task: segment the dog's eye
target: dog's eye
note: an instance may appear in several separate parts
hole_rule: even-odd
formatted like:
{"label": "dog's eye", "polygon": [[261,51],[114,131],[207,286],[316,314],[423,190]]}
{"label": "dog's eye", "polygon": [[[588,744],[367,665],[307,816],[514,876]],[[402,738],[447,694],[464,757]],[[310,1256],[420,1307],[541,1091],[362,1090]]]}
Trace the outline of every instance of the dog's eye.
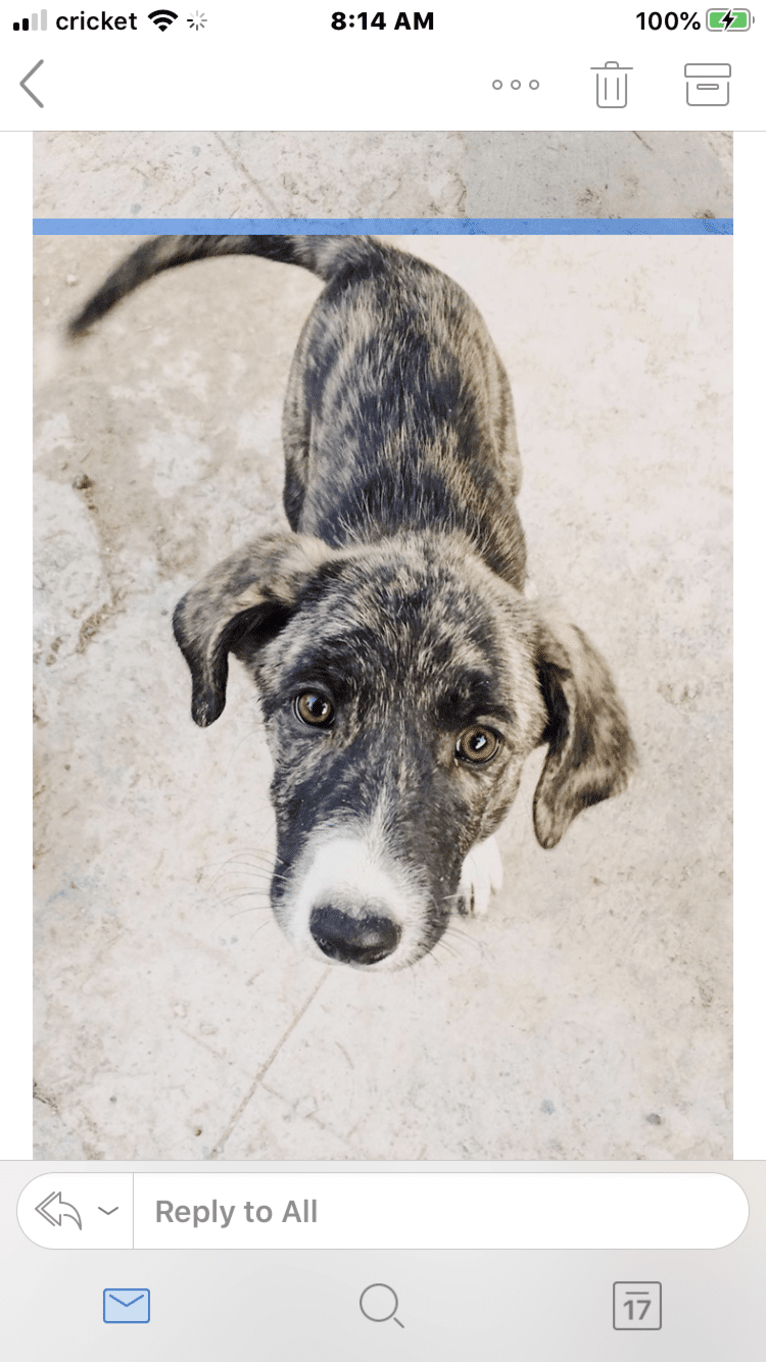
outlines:
{"label": "dog's eye", "polygon": [[334,717],[334,707],[328,698],[319,692],[315,691],[307,691],[298,695],[294,702],[294,707],[297,717],[305,724],[315,727],[329,727]]}
{"label": "dog's eye", "polygon": [[486,764],[494,757],[500,746],[500,738],[498,734],[488,727],[481,725],[475,725],[463,731],[458,740],[456,746],[456,756],[463,761],[473,764]]}

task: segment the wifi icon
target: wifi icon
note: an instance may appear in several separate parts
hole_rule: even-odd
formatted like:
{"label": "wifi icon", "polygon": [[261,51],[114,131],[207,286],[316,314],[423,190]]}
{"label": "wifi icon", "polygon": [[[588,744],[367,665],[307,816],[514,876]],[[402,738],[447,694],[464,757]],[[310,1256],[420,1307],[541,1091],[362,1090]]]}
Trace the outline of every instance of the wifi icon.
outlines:
{"label": "wifi icon", "polygon": [[161,31],[165,31],[178,17],[176,13],[168,9],[157,9],[147,16]]}

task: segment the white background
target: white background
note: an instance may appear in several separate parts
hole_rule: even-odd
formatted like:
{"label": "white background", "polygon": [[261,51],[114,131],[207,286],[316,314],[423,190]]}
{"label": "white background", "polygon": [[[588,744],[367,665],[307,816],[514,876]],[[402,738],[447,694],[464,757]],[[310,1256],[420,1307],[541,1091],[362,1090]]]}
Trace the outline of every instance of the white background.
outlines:
{"label": "white background", "polygon": [[[211,4],[208,30],[128,35],[5,35],[0,120],[6,128],[131,127],[440,128],[762,127],[763,95],[756,47],[760,29],[741,35],[638,34],[635,4],[559,8],[577,26],[566,31],[544,20],[543,9],[485,3],[434,5],[438,34],[332,33],[315,22],[322,9],[314,0],[271,15],[242,15],[239,5]],[[761,714],[763,482],[764,160],[766,137],[754,130],[737,133],[735,141],[735,311],[737,638],[735,1156],[759,1160],[766,1155],[766,1102],[763,1080],[764,992],[762,726]],[[2,962],[4,1096],[0,1156],[26,1159],[31,1154],[31,1043],[28,705],[26,568],[30,554],[29,473],[31,446],[31,133],[16,131],[1,134],[5,253],[3,327],[5,494],[2,498],[6,659],[3,679],[5,734],[3,841],[6,871],[5,939]],[[689,111],[677,95],[684,61],[719,60],[725,44],[736,75],[736,94],[728,111]],[[596,110],[587,71],[610,57],[635,67],[628,111]],[[531,93],[523,91],[510,116],[510,91],[492,92],[491,79],[518,73],[541,79],[533,113]],[[39,111],[17,83],[44,51],[45,65],[32,83],[47,107]],[[138,40],[126,59],[130,37]]]}

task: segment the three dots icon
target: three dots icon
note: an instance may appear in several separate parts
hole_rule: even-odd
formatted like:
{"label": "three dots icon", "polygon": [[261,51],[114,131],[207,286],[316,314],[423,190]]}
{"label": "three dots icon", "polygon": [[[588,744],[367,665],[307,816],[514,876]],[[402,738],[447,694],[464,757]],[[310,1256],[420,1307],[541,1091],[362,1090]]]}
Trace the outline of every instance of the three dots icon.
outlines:
{"label": "three dots icon", "polygon": [[[516,91],[522,88],[523,82],[518,79],[512,79],[509,83],[509,89]],[[492,89],[499,90],[504,88],[504,82],[498,79],[492,80]],[[528,89],[535,90],[539,89],[540,83],[537,79],[533,79],[528,82]]]}

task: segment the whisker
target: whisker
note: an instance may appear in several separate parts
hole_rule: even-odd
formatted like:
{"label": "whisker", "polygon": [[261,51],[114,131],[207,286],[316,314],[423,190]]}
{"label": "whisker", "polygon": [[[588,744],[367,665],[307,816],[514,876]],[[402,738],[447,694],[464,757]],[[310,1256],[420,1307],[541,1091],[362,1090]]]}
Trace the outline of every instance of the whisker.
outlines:
{"label": "whisker", "polygon": [[476,937],[456,926],[447,929],[442,940],[449,938],[450,944],[454,945],[456,954],[462,956],[465,952],[464,948],[469,948],[476,954],[482,957],[487,953],[484,943],[476,939]]}
{"label": "whisker", "polygon": [[273,916],[267,918],[256,927],[253,933],[254,936],[267,927],[276,926]]}
{"label": "whisker", "polygon": [[[422,966],[423,970],[430,968],[432,964],[434,967],[439,968],[442,962],[438,959],[434,953],[435,947],[422,956],[409,968],[416,970]],[[425,963],[430,961],[430,964]]]}
{"label": "whisker", "polygon": [[210,884],[212,885],[226,879],[265,882],[271,878],[271,872],[265,867],[235,863],[221,870],[211,879]]}
{"label": "whisker", "polygon": [[264,733],[264,725],[261,721],[256,727],[244,733],[237,741],[231,751],[230,757],[225,769],[226,776],[228,776],[232,765],[241,748],[244,744],[255,736],[262,737]]}
{"label": "whisker", "polygon": [[240,917],[255,913],[265,912],[269,905],[254,905],[250,907],[233,913],[229,913],[218,920],[218,925],[224,922],[230,922]]}
{"label": "whisker", "polygon": [[[254,898],[261,897],[261,891],[254,889],[249,890],[233,891],[227,895],[222,895],[215,905],[217,907],[226,906],[239,900],[246,898]],[[270,905],[267,900],[262,907],[269,907]]]}

